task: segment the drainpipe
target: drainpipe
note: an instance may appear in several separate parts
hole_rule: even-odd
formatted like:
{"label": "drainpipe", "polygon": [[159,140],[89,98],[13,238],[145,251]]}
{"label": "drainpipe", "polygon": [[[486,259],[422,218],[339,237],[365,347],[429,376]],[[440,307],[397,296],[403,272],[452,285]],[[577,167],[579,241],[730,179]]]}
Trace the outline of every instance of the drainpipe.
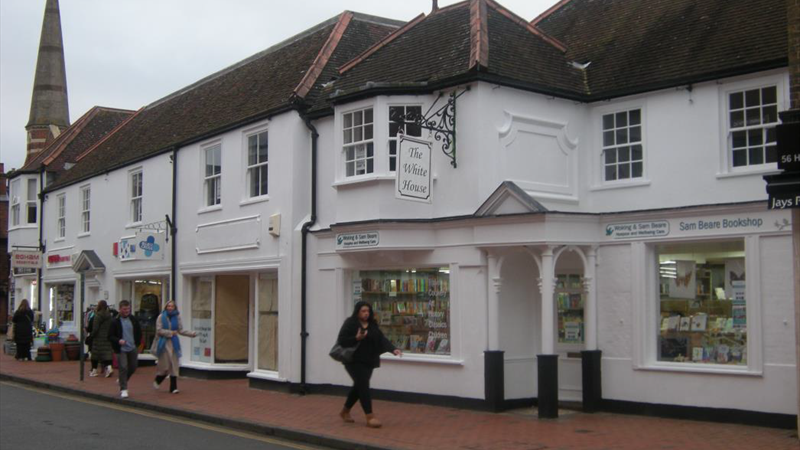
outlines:
{"label": "drainpipe", "polygon": [[178,175],[177,166],[177,161],[178,147],[174,147],[171,155],[172,169],[172,198],[171,213],[172,217],[167,216],[166,219],[172,241],[171,244],[171,287],[171,296],[170,300],[174,300],[178,297],[176,296],[177,274],[177,244],[176,235],[178,231],[176,226],[177,200],[177,179]]}
{"label": "drainpipe", "polygon": [[302,225],[301,264],[301,360],[300,393],[306,394],[307,342],[307,338],[309,334],[307,330],[307,245],[307,236],[311,227],[316,223],[317,158],[318,132],[312,123],[310,118],[303,114],[299,113],[305,124],[311,132],[312,143],[311,148],[312,153],[311,158],[311,214],[309,220]]}
{"label": "drainpipe", "polygon": [[44,261],[45,245],[43,239],[44,213],[44,203],[45,199],[44,190],[44,179],[46,175],[46,166],[42,165],[40,172],[39,195],[39,221],[38,225],[39,231],[39,249],[42,253],[41,259],[42,261],[42,267],[37,270],[37,306],[39,311],[42,312],[42,293],[43,289],[42,280],[42,273],[44,266]]}

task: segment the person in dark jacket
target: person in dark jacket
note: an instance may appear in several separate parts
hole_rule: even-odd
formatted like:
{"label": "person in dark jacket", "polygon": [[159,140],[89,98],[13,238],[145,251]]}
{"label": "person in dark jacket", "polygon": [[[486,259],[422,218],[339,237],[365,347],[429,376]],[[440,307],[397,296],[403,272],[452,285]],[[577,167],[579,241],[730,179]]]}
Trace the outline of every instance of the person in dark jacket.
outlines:
{"label": "person in dark jacket", "polygon": [[91,320],[91,334],[92,338],[91,353],[91,365],[92,369],[89,376],[94,377],[98,376],[98,367],[101,363],[105,368],[105,377],[110,377],[113,372],[112,361],[113,348],[108,336],[113,320],[105,300],[101,300],[98,304],[94,315]]}
{"label": "person in dark jacket", "polygon": [[16,345],[16,353],[15,358],[19,361],[30,360],[30,351],[33,340],[33,326],[34,314],[30,307],[27,299],[23,299],[13,317],[12,320],[14,328],[14,341]]}
{"label": "person in dark jacket", "polygon": [[138,348],[142,341],[142,336],[141,327],[137,319],[131,315],[131,307],[130,302],[126,300],[122,300],[119,304],[119,316],[113,320],[108,334],[108,338],[118,359],[120,395],[122,399],[129,396],[127,387],[128,381],[136,370],[138,363]]}
{"label": "person in dark jacket", "polygon": [[354,353],[352,363],[345,363],[345,369],[353,381],[353,386],[350,391],[340,415],[343,420],[348,423],[354,422],[350,414],[351,409],[359,400],[366,416],[368,427],[379,428],[382,424],[373,416],[370,388],[370,380],[374,369],[380,367],[380,355],[386,352],[390,352],[397,356],[402,356],[402,352],[393,345],[383,334],[374,318],[372,307],[369,303],[361,301],[356,303],[353,313],[343,324],[340,330],[337,342],[343,347],[351,347],[358,346]]}

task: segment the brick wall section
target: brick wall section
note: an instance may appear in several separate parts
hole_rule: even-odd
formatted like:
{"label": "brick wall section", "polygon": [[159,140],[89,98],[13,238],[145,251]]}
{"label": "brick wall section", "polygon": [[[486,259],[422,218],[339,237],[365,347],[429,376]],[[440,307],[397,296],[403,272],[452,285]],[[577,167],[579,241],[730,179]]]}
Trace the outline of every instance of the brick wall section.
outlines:
{"label": "brick wall section", "polygon": [[800,0],[787,0],[788,47],[789,59],[789,65],[791,84],[791,109],[800,109]]}

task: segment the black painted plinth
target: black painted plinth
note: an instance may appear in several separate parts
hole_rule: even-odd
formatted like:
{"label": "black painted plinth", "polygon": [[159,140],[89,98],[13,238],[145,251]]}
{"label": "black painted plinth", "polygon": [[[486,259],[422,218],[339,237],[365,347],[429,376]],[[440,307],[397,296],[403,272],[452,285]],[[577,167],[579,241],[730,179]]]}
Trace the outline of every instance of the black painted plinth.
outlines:
{"label": "black painted plinth", "polygon": [[558,418],[558,355],[537,355],[538,375],[538,412],[539,418]]}
{"label": "black painted plinth", "polygon": [[586,350],[581,352],[582,364],[582,369],[583,411],[589,413],[598,412],[601,408],[602,398],[601,365],[602,351],[598,350]]}
{"label": "black painted plinth", "polygon": [[503,410],[504,402],[504,351],[484,351],[485,361],[484,367],[485,387],[485,398],[487,407],[490,411],[499,412]]}

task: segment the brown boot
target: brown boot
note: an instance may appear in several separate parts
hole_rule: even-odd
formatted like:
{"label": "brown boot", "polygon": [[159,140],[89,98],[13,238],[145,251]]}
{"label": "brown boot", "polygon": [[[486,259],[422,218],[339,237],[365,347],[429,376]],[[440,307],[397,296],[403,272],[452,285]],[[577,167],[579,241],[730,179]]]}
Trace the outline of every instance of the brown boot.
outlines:
{"label": "brown boot", "polygon": [[345,423],[353,423],[355,422],[353,418],[351,417],[350,413],[350,409],[346,408],[343,408],[340,412],[339,414],[342,419]]}
{"label": "brown boot", "polygon": [[373,414],[366,414],[367,424],[366,422],[367,427],[374,428],[379,428],[383,425],[382,424],[379,420],[375,418]]}

